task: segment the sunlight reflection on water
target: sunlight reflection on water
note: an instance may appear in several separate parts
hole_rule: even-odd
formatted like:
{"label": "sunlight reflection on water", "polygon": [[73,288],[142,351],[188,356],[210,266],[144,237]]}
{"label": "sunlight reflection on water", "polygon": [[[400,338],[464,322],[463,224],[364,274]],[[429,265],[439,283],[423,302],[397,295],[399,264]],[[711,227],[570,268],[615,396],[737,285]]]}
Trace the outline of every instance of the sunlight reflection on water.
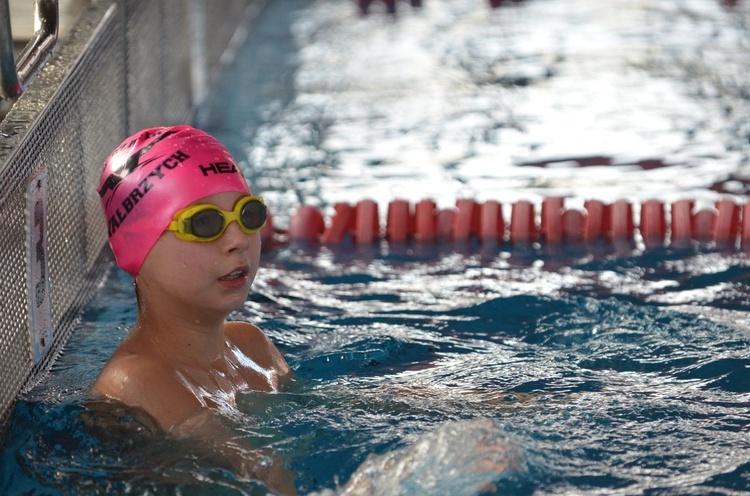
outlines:
{"label": "sunlight reflection on water", "polygon": [[[670,2],[578,0],[574,2],[542,0],[519,3],[493,12],[480,0],[430,1],[421,9],[402,9],[396,19],[382,15],[358,16],[355,9],[336,0],[319,0],[296,12],[290,31],[298,49],[290,104],[265,102],[273,117],[258,127],[253,121],[241,134],[252,137],[242,148],[251,179],[277,205],[282,220],[300,202],[327,205],[337,202],[376,198],[383,212],[388,201],[398,197],[414,202],[426,197],[434,198],[440,207],[451,207],[456,198],[497,199],[504,202],[553,196],[609,200],[622,197],[637,201],[655,197],[667,201],[688,197],[710,203],[718,197],[710,188],[742,173],[747,147],[747,101],[742,97],[743,79],[750,57],[748,33],[742,27],[744,11],[729,11],[713,0]],[[577,166],[575,159],[603,158],[611,165]],[[744,191],[743,183],[736,183],[733,190]],[[642,167],[646,160],[661,166]],[[524,165],[548,163],[547,167]]]}

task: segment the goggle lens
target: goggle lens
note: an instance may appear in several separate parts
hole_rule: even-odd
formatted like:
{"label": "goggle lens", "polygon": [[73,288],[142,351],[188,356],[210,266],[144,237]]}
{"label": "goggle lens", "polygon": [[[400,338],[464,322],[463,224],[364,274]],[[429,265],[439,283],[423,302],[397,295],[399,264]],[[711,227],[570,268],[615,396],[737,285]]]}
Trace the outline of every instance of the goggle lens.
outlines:
{"label": "goggle lens", "polygon": [[209,210],[204,210],[195,214],[189,218],[190,228],[191,234],[198,237],[209,238],[215,236],[223,230],[224,226],[224,216],[220,211],[211,209]]}
{"label": "goggle lens", "polygon": [[193,205],[178,212],[166,230],[174,231],[177,237],[184,240],[205,242],[214,240],[222,235],[229,223],[236,221],[242,230],[248,234],[256,232],[265,225],[267,218],[267,208],[261,197],[251,196],[244,196],[236,203],[233,211],[225,211],[214,205],[208,204]]}
{"label": "goggle lens", "polygon": [[265,225],[267,218],[267,209],[265,204],[257,200],[249,200],[242,208],[240,216],[241,225],[247,230],[259,230]]}

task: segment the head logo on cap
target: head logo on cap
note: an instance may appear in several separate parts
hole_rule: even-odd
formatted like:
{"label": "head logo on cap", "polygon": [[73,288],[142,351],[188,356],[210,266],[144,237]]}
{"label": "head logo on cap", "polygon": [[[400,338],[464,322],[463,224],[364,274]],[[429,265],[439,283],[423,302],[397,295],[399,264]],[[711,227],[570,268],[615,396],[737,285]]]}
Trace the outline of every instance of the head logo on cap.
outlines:
{"label": "head logo on cap", "polygon": [[135,277],[152,247],[163,233],[177,211],[207,196],[224,192],[251,193],[240,169],[226,148],[214,138],[204,132],[188,126],[175,126],[146,129],[124,140],[106,160],[98,189],[106,219],[110,244],[120,267]]}

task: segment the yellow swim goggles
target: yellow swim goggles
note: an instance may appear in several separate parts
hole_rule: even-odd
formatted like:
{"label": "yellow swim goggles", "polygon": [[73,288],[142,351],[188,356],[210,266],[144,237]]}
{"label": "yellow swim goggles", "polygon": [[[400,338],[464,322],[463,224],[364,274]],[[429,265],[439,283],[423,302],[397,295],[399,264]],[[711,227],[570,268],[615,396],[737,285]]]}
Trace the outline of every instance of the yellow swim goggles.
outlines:
{"label": "yellow swim goggles", "polygon": [[166,230],[173,231],[178,238],[188,241],[207,242],[212,241],[220,237],[231,222],[237,221],[240,228],[246,233],[250,234],[258,231],[265,225],[267,218],[267,208],[261,197],[247,195],[239,199],[231,212],[223,210],[217,206],[210,204],[199,204],[190,206],[176,213]]}

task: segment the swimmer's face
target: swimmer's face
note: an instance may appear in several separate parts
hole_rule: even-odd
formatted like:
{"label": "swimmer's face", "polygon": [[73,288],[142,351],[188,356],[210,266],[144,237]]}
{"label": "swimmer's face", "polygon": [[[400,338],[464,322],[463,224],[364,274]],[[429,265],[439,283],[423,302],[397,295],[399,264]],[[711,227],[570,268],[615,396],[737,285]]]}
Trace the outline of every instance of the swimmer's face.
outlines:
{"label": "swimmer's face", "polygon": [[[136,279],[142,296],[148,304],[173,304],[177,310],[182,306],[188,311],[206,311],[226,315],[244,304],[251,285],[256,275],[259,262],[261,244],[259,232],[249,234],[242,231],[236,222],[231,222],[220,237],[210,242],[198,242],[181,240],[172,232],[165,232],[150,251]],[[238,199],[246,195],[242,193],[221,193],[203,198],[194,204],[213,204],[226,211],[231,211]]]}

